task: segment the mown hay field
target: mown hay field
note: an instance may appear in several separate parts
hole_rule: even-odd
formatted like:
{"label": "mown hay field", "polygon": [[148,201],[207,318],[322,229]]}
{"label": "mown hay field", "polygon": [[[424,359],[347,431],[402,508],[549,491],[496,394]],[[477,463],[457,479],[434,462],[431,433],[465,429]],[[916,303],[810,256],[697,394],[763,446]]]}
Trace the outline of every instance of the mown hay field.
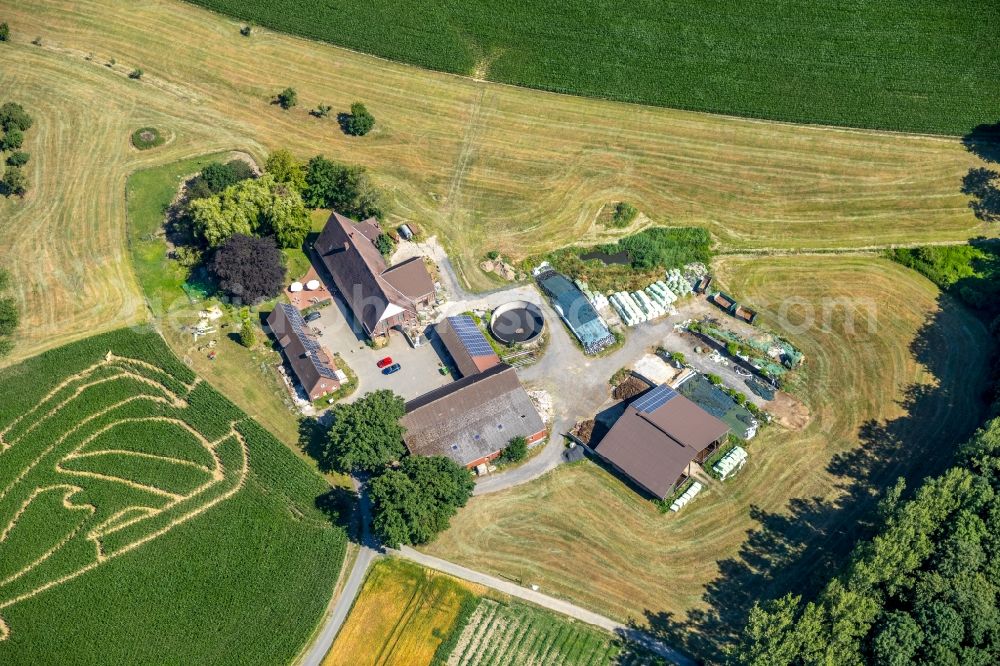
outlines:
{"label": "mown hay field", "polygon": [[[391,202],[393,222],[409,221],[440,238],[466,282],[475,289],[493,285],[476,267],[484,253],[495,248],[517,259],[565,245],[609,240],[636,229],[608,230],[594,222],[604,204],[630,200],[655,223],[710,228],[722,249],[833,248],[964,240],[986,230],[969,211],[960,180],[978,161],[955,139],[899,135],[755,121],[549,94],[434,73],[263,30],[242,38],[239,22],[175,0],[132,3],[116,0],[17,2],[0,0],[0,13],[11,26],[12,38],[0,51],[0,91],[23,104],[36,120],[24,148],[33,154],[26,173],[34,185],[26,198],[0,200],[0,263],[12,268],[24,317],[20,341],[8,363],[69,340],[147,318],[125,245],[125,182],[134,170],[220,151],[243,150],[260,159],[270,150],[286,146],[304,159],[317,153],[369,167]],[[313,119],[307,111],[321,103],[343,112],[354,100],[364,101],[377,119],[376,130],[365,138],[345,137],[333,119]],[[130,145],[130,134],[140,127],[155,127],[167,137],[164,145],[140,152]],[[298,90],[300,106],[285,112],[269,101],[287,85]],[[126,76],[136,66],[146,72],[139,81]]]}
{"label": "mown hay field", "polygon": [[471,500],[427,551],[469,567],[540,585],[543,590],[615,617],[650,625],[698,655],[709,656],[722,647],[742,623],[752,602],[789,591],[808,591],[816,571],[829,571],[865,532],[877,497],[900,476],[915,480],[948,464],[954,449],[981,420],[990,344],[984,325],[926,279],[887,260],[861,256],[814,257],[720,258],[714,264],[721,284],[740,299],[759,308],[761,321],[786,335],[805,353],[806,363],[793,390],[809,406],[810,420],[800,431],[769,427],[748,445],[750,463],[733,481],[712,484],[678,514],[664,515],[604,469],[588,461],[558,469],[526,485]]}
{"label": "mown hay field", "polygon": [[330,489],[321,477],[177,359],[154,331],[141,328],[117,330],[52,350],[0,373],[0,663],[29,665],[69,659],[75,664],[225,663],[270,664],[291,662],[313,632],[329,601],[345,552],[346,532],[317,507],[317,499]]}
{"label": "mown hay field", "polygon": [[617,3],[528,1],[498,5],[482,0],[400,4],[391,0],[350,0],[333,4],[316,0],[272,0],[266,3],[237,0],[190,0],[196,3],[262,25],[426,67],[524,86],[657,105],[801,122],[960,134],[979,123],[994,120],[1000,90],[995,73],[1000,64],[1000,46],[994,36],[1000,12],[995,2],[981,0],[943,5],[936,1],[859,3],[802,0],[777,6],[765,0],[690,2],[651,0]]}

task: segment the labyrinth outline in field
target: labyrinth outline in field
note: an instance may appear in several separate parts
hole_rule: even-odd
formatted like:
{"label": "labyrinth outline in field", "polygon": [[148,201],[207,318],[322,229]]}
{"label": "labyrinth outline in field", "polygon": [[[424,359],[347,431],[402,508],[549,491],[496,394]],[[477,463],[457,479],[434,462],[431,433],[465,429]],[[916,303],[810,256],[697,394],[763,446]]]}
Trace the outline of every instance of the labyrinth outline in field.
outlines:
{"label": "labyrinth outline in field", "polygon": [[[193,411],[186,397],[200,384],[200,378],[186,384],[146,361],[108,354],[100,361],[62,381],[31,408],[0,430],[0,612],[94,569],[157,538],[233,496],[243,486],[248,470],[247,444],[232,420],[222,435],[210,439],[183,417]],[[11,629],[0,615],[0,641],[8,639]]]}

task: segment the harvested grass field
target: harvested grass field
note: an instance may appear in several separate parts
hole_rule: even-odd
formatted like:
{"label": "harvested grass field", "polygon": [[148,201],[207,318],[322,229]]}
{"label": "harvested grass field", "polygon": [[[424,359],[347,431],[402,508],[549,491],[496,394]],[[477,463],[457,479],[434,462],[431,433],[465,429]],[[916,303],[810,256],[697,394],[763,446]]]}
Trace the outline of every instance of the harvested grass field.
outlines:
{"label": "harvested grass field", "polygon": [[994,73],[1000,65],[1000,49],[994,33],[1000,14],[994,1],[978,0],[943,5],[933,0],[848,3],[814,0],[782,3],[779,8],[767,0],[681,2],[657,0],[611,3],[574,0],[557,3],[529,0],[501,5],[481,0],[447,0],[435,3],[398,3],[391,0],[347,0],[333,4],[316,0],[191,0],[199,4],[260,24],[426,67],[537,88],[674,107],[804,122],[952,133],[993,118],[1000,91]]}
{"label": "harvested grass field", "polygon": [[769,428],[749,444],[750,460],[745,470],[729,483],[713,483],[677,516],[664,515],[591,461],[565,466],[529,484],[471,500],[427,551],[473,568],[540,585],[542,590],[614,616],[646,624],[700,656],[716,655],[742,623],[752,602],[793,590],[807,593],[819,578],[815,571],[830,571],[866,531],[877,497],[901,475],[913,480],[941,469],[982,416],[981,392],[986,381],[989,338],[982,324],[921,276],[887,260],[858,256],[769,258],[765,261],[727,257],[715,261],[720,281],[733,294],[759,308],[761,321],[786,335],[805,352],[806,364],[793,391],[808,405],[812,418],[800,432]]}
{"label": "harvested grass field", "polygon": [[356,666],[373,665],[426,666],[430,663],[443,639],[451,632],[465,599],[473,600],[485,590],[397,558],[377,560],[369,572],[361,591],[323,666]]}
{"label": "harvested grass field", "polygon": [[[25,315],[19,342],[8,363],[69,340],[147,318],[126,249],[124,192],[127,175],[138,169],[220,151],[245,150],[260,159],[267,151],[286,146],[304,158],[317,153],[368,166],[388,193],[396,221],[411,221],[440,237],[471,287],[491,286],[475,265],[487,250],[498,249],[517,259],[574,242],[588,243],[611,239],[635,229],[609,231],[594,222],[602,205],[626,199],[659,224],[708,226],[724,249],[831,248],[962,240],[984,232],[960,191],[962,178],[977,162],[957,140],[759,122],[541,93],[429,72],[262,30],[247,39],[239,34],[240,23],[178,1],[52,0],[28,3],[0,0],[0,13],[11,26],[12,40],[0,52],[0,86],[36,118],[24,148],[33,154],[26,173],[34,185],[25,200],[0,200],[0,263],[11,266]],[[363,100],[379,121],[373,133],[362,139],[344,136],[334,121],[312,118],[307,111],[322,102],[341,112],[356,100]],[[131,132],[151,125],[169,137],[164,145],[141,152],[129,145]],[[298,90],[300,105],[287,113],[268,101],[287,85]],[[140,81],[126,76],[135,67],[146,72]]]}
{"label": "harvested grass field", "polygon": [[346,534],[317,508],[317,498],[330,490],[322,478],[172,355],[157,333],[146,329],[122,329],[70,344],[0,371],[0,660],[10,665],[52,663],[69,655],[73,664],[223,663],[270,664],[290,662],[315,629],[326,607],[344,557]]}

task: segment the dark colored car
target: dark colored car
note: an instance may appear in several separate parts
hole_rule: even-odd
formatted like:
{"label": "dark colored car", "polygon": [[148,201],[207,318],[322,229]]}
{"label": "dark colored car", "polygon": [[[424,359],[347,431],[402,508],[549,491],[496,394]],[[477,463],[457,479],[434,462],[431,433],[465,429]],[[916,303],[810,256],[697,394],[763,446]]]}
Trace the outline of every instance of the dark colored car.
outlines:
{"label": "dark colored car", "polygon": [[320,311],[314,311],[304,317],[304,321],[308,323],[314,321],[318,319],[322,316]]}
{"label": "dark colored car", "polygon": [[377,362],[377,367],[381,369],[390,365],[394,362],[391,357],[386,357]]}
{"label": "dark colored car", "polygon": [[401,367],[399,363],[395,363],[385,368],[382,371],[383,374],[388,375],[392,374],[400,370]]}

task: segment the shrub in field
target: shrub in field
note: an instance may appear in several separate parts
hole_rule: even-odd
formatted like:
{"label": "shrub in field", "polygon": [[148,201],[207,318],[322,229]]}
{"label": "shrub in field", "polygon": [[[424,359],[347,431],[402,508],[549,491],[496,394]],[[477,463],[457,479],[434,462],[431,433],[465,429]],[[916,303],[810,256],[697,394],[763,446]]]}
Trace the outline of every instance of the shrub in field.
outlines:
{"label": "shrub in field", "polygon": [[0,141],[0,150],[5,151],[11,151],[19,149],[23,145],[24,136],[23,132],[16,127],[8,128]]}
{"label": "shrub in field", "polygon": [[8,166],[4,172],[3,178],[0,182],[0,194],[23,196],[27,191],[29,185],[28,180],[21,168],[14,166]]}
{"label": "shrub in field", "polygon": [[363,136],[369,133],[375,124],[375,119],[363,104],[359,102],[355,102],[351,106],[349,114],[341,114],[340,120],[343,131],[349,135],[358,136]]}
{"label": "shrub in field", "polygon": [[145,150],[160,146],[165,142],[165,138],[157,128],[153,127],[142,127],[131,134],[131,142],[134,147],[140,150]]}
{"label": "shrub in field", "polygon": [[317,118],[325,118],[329,115],[333,108],[329,105],[321,104],[310,112],[310,114]]}
{"label": "shrub in field", "polygon": [[22,151],[14,151],[6,158],[6,164],[10,166],[20,167],[26,165],[30,158],[30,154]]}
{"label": "shrub in field", "polygon": [[0,42],[4,42],[9,41],[10,35],[9,25],[5,22],[0,23]]}
{"label": "shrub in field", "polygon": [[615,228],[623,228],[628,226],[634,221],[639,211],[633,206],[626,202],[618,202],[615,206],[611,221],[611,226]]}
{"label": "shrub in field", "polygon": [[128,75],[129,79],[137,80],[141,79],[144,74],[143,69],[137,68],[131,71]]}
{"label": "shrub in field", "polygon": [[297,105],[297,93],[293,88],[289,87],[277,94],[276,99],[277,104],[283,109],[287,110]]}
{"label": "shrub in field", "polygon": [[240,34],[245,37],[249,37],[252,33],[252,29],[250,25],[246,25],[240,28]]}
{"label": "shrub in field", "polygon": [[33,120],[20,103],[8,102],[0,106],[0,126],[5,132],[15,128],[23,132],[29,130],[33,124]]}

